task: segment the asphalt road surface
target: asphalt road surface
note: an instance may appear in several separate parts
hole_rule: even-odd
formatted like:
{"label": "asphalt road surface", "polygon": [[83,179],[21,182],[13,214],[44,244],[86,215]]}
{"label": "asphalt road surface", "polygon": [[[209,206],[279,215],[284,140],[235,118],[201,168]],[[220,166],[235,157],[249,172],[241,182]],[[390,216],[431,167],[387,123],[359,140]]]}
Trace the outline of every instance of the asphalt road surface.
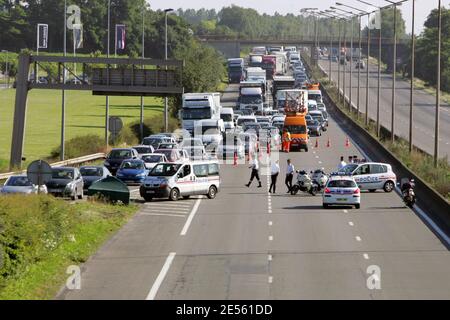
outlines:
{"label": "asphalt road surface", "polygon": [[[291,158],[296,167],[309,170],[324,167],[327,172],[335,171],[340,156],[358,155],[363,157],[356,146],[345,147],[345,134],[332,119],[328,130],[319,140],[319,148],[313,148],[316,138],[312,139],[309,153],[280,153],[281,172],[276,194],[268,194],[269,182],[265,167],[261,168],[263,188],[256,188],[256,182],[249,188],[245,187],[250,173],[247,165],[221,166],[222,186],[216,199],[197,198],[175,202],[159,201],[144,204],[138,214],[82,266],[81,290],[62,290],[56,299],[304,299],[450,299],[450,254],[440,241],[410,209],[406,208],[397,193],[362,193],[361,210],[349,208],[322,209],[321,197],[301,193],[295,196],[287,194],[284,179],[287,158]],[[230,100],[237,95],[232,86],[223,99]],[[331,141],[331,148],[325,146],[329,137]],[[376,269],[376,278],[371,274]]]}
{"label": "asphalt road surface", "polygon": [[[432,155],[434,154],[435,120],[435,112],[436,98],[432,95],[422,90],[415,90],[414,99],[414,109],[413,137],[414,145]],[[410,83],[398,77],[396,81],[395,133],[409,141],[409,121],[410,99]],[[392,94],[392,74],[381,73],[380,112],[380,122],[382,126],[391,129]],[[450,105],[441,102],[440,115],[440,139],[439,137],[440,148],[439,157],[450,157]],[[376,120],[378,77],[377,65],[369,65],[369,103],[368,114],[371,119]],[[360,111],[365,113],[366,103],[366,69],[362,69],[360,77]],[[357,105],[358,70],[353,65],[352,90],[352,102]],[[346,67],[346,83],[345,88],[347,97],[350,97],[350,62]],[[332,62],[332,78],[337,84],[338,76],[338,63]],[[329,74],[329,62],[326,56],[326,60],[320,60],[320,66]],[[343,88],[344,66],[341,65],[341,88]]]}

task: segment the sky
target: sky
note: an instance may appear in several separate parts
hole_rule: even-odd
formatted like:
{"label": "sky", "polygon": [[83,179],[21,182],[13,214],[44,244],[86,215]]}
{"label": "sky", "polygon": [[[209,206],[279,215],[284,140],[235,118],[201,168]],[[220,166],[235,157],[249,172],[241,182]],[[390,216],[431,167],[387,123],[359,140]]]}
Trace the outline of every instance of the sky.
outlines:
{"label": "sky", "polygon": [[[198,9],[203,8],[210,9],[215,8],[218,12],[222,7],[234,4],[243,7],[252,8],[262,13],[272,14],[276,12],[283,14],[292,13],[297,14],[301,8],[316,7],[322,10],[329,9],[330,6],[335,6],[335,0],[319,0],[321,1],[299,0],[295,1],[289,0],[278,0],[274,1],[264,0],[216,0],[212,1],[200,0],[155,0],[153,1],[148,1],[152,9],[160,9],[171,8],[176,9],[180,8],[185,9]],[[438,0],[416,0],[416,21],[415,32],[420,33],[423,29],[423,24],[432,9],[437,8],[438,4]],[[401,6],[403,16],[406,21],[406,26],[407,34],[411,32],[412,1],[411,0]],[[360,9],[373,11],[374,8],[354,0],[339,0],[337,1]],[[364,0],[378,6],[384,6],[389,3],[384,0]],[[450,5],[450,0],[443,0],[442,5],[448,8]],[[352,11],[352,9],[341,7],[342,9]]]}

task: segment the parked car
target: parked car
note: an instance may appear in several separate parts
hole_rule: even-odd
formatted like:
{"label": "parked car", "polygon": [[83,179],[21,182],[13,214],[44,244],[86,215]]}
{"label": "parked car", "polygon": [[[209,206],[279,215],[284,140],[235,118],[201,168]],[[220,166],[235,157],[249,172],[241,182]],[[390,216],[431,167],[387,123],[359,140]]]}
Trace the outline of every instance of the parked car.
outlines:
{"label": "parked car", "polygon": [[[33,184],[28,178],[27,176],[21,175],[14,176],[10,176],[2,187],[0,187],[0,194],[37,194],[38,192],[38,186]],[[47,192],[47,186],[43,185],[39,187],[39,192],[46,194]]]}
{"label": "parked car", "polygon": [[151,135],[151,136],[144,138],[142,142],[142,145],[147,145],[152,146],[155,150],[158,149],[159,149],[159,145],[163,143],[176,143],[176,142],[173,138],[162,135]]}
{"label": "parked car", "polygon": [[188,155],[190,160],[203,160],[207,158],[208,157],[204,146],[203,145],[201,146],[187,146],[183,147],[183,150],[187,152]]}
{"label": "parked car", "polygon": [[56,167],[52,169],[52,179],[48,182],[46,184],[49,193],[55,196],[68,197],[74,200],[79,199],[83,199],[84,193],[83,194],[84,184],[83,179],[80,172],[78,168],[64,167]]}
{"label": "parked car", "polygon": [[180,146],[176,143],[163,143],[159,145],[159,149],[178,149],[179,147]]}
{"label": "parked car", "polygon": [[82,176],[84,184],[84,189],[85,191],[95,182],[105,178],[112,175],[111,173],[106,167],[102,166],[83,166],[81,167],[80,168],[80,172]]}
{"label": "parked car", "polygon": [[127,159],[138,159],[139,157],[138,153],[135,149],[131,148],[124,148],[118,149],[120,148],[116,149],[113,149],[109,154],[106,159],[104,163],[104,166],[113,174],[115,174],[124,160]]}
{"label": "parked car", "polygon": [[184,155],[184,153],[179,151],[183,151],[179,149],[158,149],[154,152],[160,154],[164,154],[169,162],[182,162],[186,160],[186,158],[189,159],[189,156]]}
{"label": "parked car", "polygon": [[309,134],[312,136],[321,136],[322,134],[322,127],[320,123],[316,120],[314,119],[310,119],[312,120],[307,120],[307,126],[309,130]]}
{"label": "parked car", "polygon": [[161,163],[168,162],[167,157],[163,154],[155,153],[151,153],[153,154],[147,154],[141,155],[141,159],[144,161],[145,167],[149,170],[151,170],[156,164]]}
{"label": "parked car", "polygon": [[137,146],[133,146],[132,148],[136,150],[139,156],[141,156],[143,154],[153,153],[155,149],[154,148],[153,146],[145,145],[141,145]]}
{"label": "parked car", "polygon": [[117,172],[117,178],[123,182],[127,184],[138,184],[142,183],[147,175],[148,175],[149,171],[146,167],[144,161],[140,159],[127,159],[122,162],[120,167]]}

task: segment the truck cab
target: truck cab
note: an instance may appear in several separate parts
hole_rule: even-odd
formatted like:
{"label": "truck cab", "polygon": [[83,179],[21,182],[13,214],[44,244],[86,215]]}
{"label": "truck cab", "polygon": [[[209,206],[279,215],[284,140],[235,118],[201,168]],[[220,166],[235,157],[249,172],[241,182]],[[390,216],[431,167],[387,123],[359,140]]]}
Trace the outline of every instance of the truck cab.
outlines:
{"label": "truck cab", "polygon": [[235,58],[231,59],[228,59],[228,73],[229,83],[238,83],[244,79],[244,59],[240,58]]}
{"label": "truck cab", "polygon": [[217,150],[218,145],[222,142],[225,131],[224,121],[221,119],[216,120],[210,119],[206,120],[195,121],[194,137],[201,139],[205,147],[209,152]]}
{"label": "truck cab", "polygon": [[308,90],[284,90],[285,100],[284,109],[286,116],[283,129],[287,129],[291,136],[291,150],[295,149],[308,151],[308,139],[309,141],[306,118],[308,95]]}
{"label": "truck cab", "polygon": [[262,112],[264,111],[264,98],[262,89],[259,87],[244,87],[240,89],[239,106],[240,110],[251,108],[255,112],[259,111]]}
{"label": "truck cab", "polygon": [[222,108],[221,113],[221,119],[223,120],[225,128],[225,131],[230,131],[234,129],[235,129],[234,118],[234,112],[233,108]]}

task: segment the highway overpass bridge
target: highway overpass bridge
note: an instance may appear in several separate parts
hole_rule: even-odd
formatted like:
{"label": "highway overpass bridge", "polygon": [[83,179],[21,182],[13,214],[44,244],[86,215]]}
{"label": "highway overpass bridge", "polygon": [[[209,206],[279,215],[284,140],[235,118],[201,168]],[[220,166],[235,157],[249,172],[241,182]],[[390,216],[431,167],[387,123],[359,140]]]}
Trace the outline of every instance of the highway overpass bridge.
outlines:
{"label": "highway overpass bridge", "polygon": [[[263,37],[256,39],[236,37],[230,37],[214,35],[210,35],[206,36],[199,36],[200,41],[213,47],[223,54],[227,58],[240,57],[241,48],[251,46],[263,46],[280,45],[289,46],[308,47],[312,48],[316,44],[316,39],[312,37],[284,38]],[[350,47],[351,40],[348,36],[344,39],[343,35],[340,42],[338,37],[332,37],[319,37],[318,40],[319,46],[329,47],[330,43],[334,47],[338,47],[340,43],[340,47]],[[391,50],[393,43],[393,39],[389,38],[381,38],[382,50]],[[397,42],[397,48],[398,52],[403,52],[407,48],[408,40],[404,39],[399,39]],[[372,48],[378,48],[379,38],[376,37],[371,39],[370,44]],[[362,37],[361,44],[363,51],[366,51],[368,40],[366,37]],[[359,37],[355,36],[353,40],[355,49],[358,45]]]}

